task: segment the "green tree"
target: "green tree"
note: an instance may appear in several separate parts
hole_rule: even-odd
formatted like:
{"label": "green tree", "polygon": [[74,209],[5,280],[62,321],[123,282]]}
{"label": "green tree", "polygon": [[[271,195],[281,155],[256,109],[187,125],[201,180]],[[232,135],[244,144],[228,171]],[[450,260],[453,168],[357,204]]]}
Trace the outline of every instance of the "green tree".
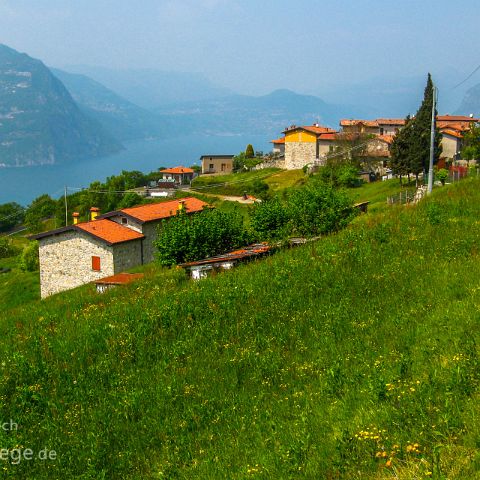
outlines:
{"label": "green tree", "polygon": [[312,236],[329,233],[344,227],[356,213],[353,208],[351,200],[343,191],[327,185],[314,182],[299,189],[293,190],[288,199],[288,208],[291,225],[291,233],[295,235],[306,236]]}
{"label": "green tree", "polygon": [[161,265],[173,265],[177,263],[192,261],[227,252],[246,243],[250,240],[244,228],[242,216],[238,212],[226,213],[212,209],[208,209],[203,212],[192,215],[180,214],[173,218],[164,220],[159,227],[159,233],[155,245],[157,249],[157,258]]}
{"label": "green tree", "polygon": [[472,123],[469,130],[464,134],[463,141],[463,147],[461,151],[462,158],[466,160],[480,160],[480,123]]}
{"label": "green tree", "polygon": [[13,202],[0,205],[0,232],[4,232],[10,230],[23,221],[24,217],[24,209],[20,204]]}
{"label": "green tree", "polygon": [[[419,173],[426,173],[429,165],[431,128],[432,118],[433,96],[434,86],[429,72],[427,80],[427,84],[424,91],[424,99],[412,122],[412,134],[409,140],[409,169],[416,177],[417,183]],[[442,151],[441,142],[441,132],[436,127],[434,143],[434,164],[437,163]],[[435,118],[438,112],[435,109]]]}
{"label": "green tree", "polygon": [[400,184],[402,184],[402,177],[410,174],[410,154],[413,132],[413,120],[408,115],[405,120],[405,126],[394,136],[391,148],[391,157],[389,163],[393,173],[399,176],[400,180]]}
{"label": "green tree", "polygon": [[21,255],[19,263],[19,267],[24,271],[37,271],[39,268],[39,251],[38,242],[32,241],[25,247]]}
{"label": "green tree", "polygon": [[29,228],[30,232],[35,233],[41,231],[42,227],[42,220],[49,218],[55,215],[57,204],[58,203],[49,196],[50,195],[44,194],[32,201],[32,203],[27,207],[25,215],[25,225]]}
{"label": "green tree", "polygon": [[0,238],[0,259],[5,258],[7,258],[15,256],[19,253],[18,249],[16,248],[8,238],[2,237],[4,238]]}
{"label": "green tree", "polygon": [[250,144],[248,144],[245,151],[245,158],[254,158],[255,154],[253,146]]}
{"label": "green tree", "polygon": [[289,233],[289,221],[290,219],[288,210],[284,204],[282,204],[278,198],[273,198],[273,199],[256,204],[250,212],[250,223],[255,235],[257,239],[262,240],[282,239],[287,237]]}

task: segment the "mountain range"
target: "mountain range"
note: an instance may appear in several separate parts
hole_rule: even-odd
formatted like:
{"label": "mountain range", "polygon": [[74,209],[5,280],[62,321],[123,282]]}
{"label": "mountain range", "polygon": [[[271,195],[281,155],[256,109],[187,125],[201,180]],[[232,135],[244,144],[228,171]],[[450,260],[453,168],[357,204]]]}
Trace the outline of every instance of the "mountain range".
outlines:
{"label": "mountain range", "polygon": [[[343,95],[331,90],[328,97],[340,102],[329,103],[314,95],[305,95],[284,89],[260,96],[240,95],[214,84],[200,74],[163,72],[155,70],[113,70],[105,68],[74,66],[68,71],[46,67],[42,62],[0,44],[0,166],[15,166],[62,163],[75,159],[101,157],[118,151],[133,140],[195,135],[264,135],[268,138],[278,137],[284,128],[292,124],[311,124],[316,122],[336,128],[341,118],[373,118],[381,116],[402,117],[415,111],[423,95],[422,78],[373,80],[375,87],[367,82],[343,86]],[[469,89],[456,113],[480,113],[480,84]],[[447,100],[451,105],[460,98],[462,91],[444,88],[451,93]],[[439,83],[446,85],[454,80],[455,74],[443,76]]]}
{"label": "mountain range", "polygon": [[121,143],[117,140],[97,122],[83,113],[64,86],[41,61],[32,58],[25,54],[21,54],[6,46],[0,44],[0,166],[18,166],[59,163],[83,156],[97,157],[119,151],[122,147]]}

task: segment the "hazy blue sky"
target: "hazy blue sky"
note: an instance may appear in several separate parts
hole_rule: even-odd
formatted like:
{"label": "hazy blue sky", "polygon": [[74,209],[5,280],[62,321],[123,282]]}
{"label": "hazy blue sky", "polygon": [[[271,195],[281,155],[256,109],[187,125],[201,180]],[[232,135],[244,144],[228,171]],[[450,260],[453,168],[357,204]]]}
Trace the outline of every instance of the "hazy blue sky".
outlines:
{"label": "hazy blue sky", "polygon": [[288,88],[307,93],[321,93],[322,88],[337,83],[350,83],[385,74],[408,76],[452,68],[459,71],[459,78],[480,64],[479,38],[480,0],[328,0],[178,0],[0,0],[0,42],[38,58],[53,66],[80,64],[114,67],[146,67],[174,71],[199,71],[217,83],[243,93],[265,93],[276,88]]}

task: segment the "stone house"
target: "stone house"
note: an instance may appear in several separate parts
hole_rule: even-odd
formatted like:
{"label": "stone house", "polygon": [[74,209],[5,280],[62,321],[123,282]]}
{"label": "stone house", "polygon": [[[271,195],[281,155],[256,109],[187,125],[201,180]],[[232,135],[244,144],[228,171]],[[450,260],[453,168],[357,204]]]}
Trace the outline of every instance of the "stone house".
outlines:
{"label": "stone house", "polygon": [[202,174],[229,174],[233,172],[233,161],[234,155],[204,155],[200,157],[201,163]]}
{"label": "stone house", "polygon": [[309,126],[297,126],[293,125],[284,131],[285,155],[285,169],[300,169],[307,165],[321,165],[323,160],[330,150],[330,145],[332,145],[336,131],[333,129],[316,124]]}
{"label": "stone house", "polygon": [[74,224],[30,237],[39,241],[41,298],[107,277],[112,276],[134,267],[154,261],[154,241],[157,235],[157,229],[162,220],[175,216],[180,210],[190,214],[203,210],[208,204],[195,198],[190,197],[183,199],[151,204],[128,208],[98,216],[98,209],[92,209],[92,219],[87,222],[78,223],[78,214],[74,214]]}

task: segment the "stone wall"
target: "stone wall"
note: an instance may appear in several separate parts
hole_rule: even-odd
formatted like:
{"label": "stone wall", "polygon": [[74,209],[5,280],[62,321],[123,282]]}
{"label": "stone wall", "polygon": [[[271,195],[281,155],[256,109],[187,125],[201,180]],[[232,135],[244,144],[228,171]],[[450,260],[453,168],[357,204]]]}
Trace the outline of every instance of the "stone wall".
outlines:
{"label": "stone wall", "polygon": [[303,168],[306,164],[314,163],[316,159],[316,142],[286,142],[285,147],[285,168],[289,170],[295,169],[299,169]]}
{"label": "stone wall", "polygon": [[[39,240],[41,298],[66,290],[74,288],[94,280],[109,276],[114,274],[113,249],[104,243],[84,233],[76,231],[68,231],[61,234],[48,237]],[[100,256],[101,271],[92,271],[92,256]]]}
{"label": "stone wall", "polygon": [[[114,274],[120,273],[140,265],[142,264],[142,240],[131,241],[113,245],[114,270]],[[145,255],[143,255],[143,263],[148,263],[145,259]]]}
{"label": "stone wall", "polygon": [[159,222],[150,222],[143,224],[143,229],[142,233],[145,235],[144,244],[144,263],[149,263],[155,261],[155,252],[156,250],[153,244],[157,237],[158,233],[158,225],[162,222],[158,221]]}

